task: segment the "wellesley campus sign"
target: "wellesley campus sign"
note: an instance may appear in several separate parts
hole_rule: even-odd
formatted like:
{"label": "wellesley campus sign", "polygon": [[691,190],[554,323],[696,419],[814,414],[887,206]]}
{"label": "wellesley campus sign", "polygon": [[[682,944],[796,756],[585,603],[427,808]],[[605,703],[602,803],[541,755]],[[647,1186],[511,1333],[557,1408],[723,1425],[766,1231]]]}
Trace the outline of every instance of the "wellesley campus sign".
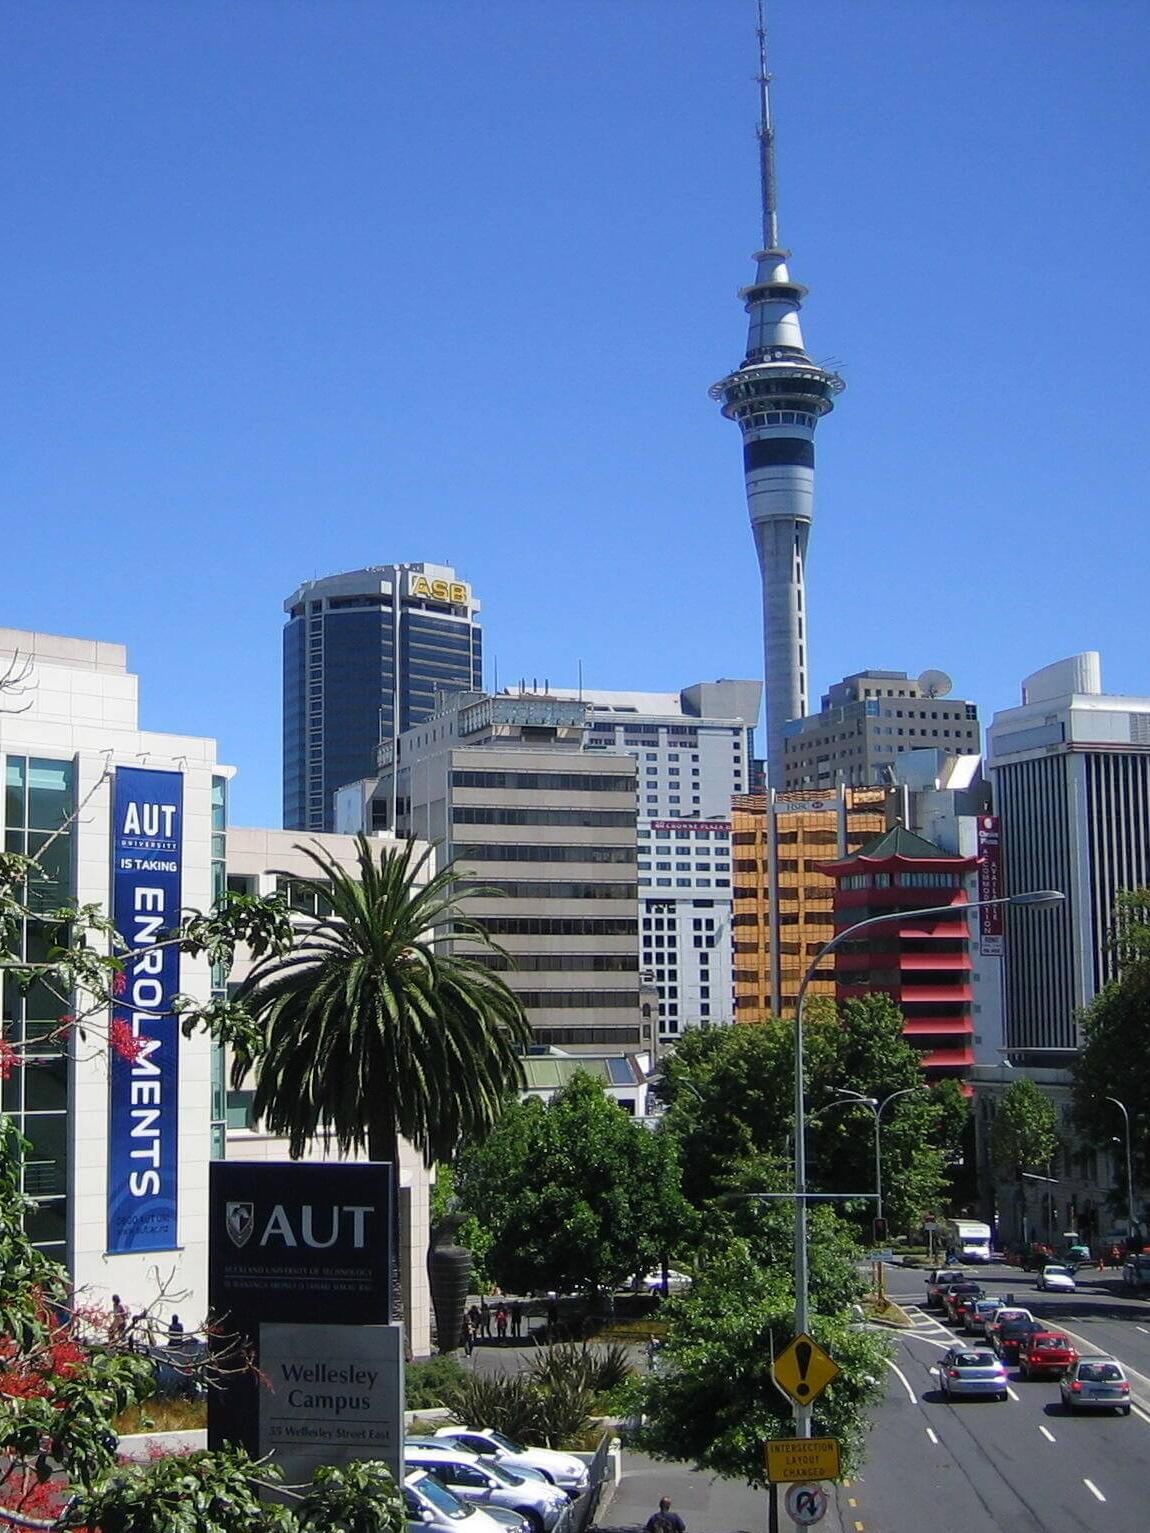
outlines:
{"label": "wellesley campus sign", "polygon": [[245,1349],[255,1367],[226,1373],[226,1387],[209,1395],[209,1446],[240,1443],[254,1454],[273,1453],[289,1481],[307,1478],[316,1465],[367,1457],[384,1459],[399,1473],[402,1442],[402,1327],[391,1325],[391,1167],[383,1164],[224,1162],[210,1165],[209,1296],[219,1350]]}

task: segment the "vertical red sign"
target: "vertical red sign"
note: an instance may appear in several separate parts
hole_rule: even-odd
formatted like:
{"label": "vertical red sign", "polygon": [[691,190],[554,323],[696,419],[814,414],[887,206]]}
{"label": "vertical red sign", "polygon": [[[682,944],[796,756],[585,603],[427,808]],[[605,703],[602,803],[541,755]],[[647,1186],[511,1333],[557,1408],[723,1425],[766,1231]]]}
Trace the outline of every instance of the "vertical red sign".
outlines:
{"label": "vertical red sign", "polygon": [[[978,873],[978,895],[979,901],[1002,898],[1001,851],[999,821],[997,816],[979,816],[977,826],[977,850],[980,861]],[[979,913],[979,952],[985,956],[1002,956],[1004,949],[1003,905],[993,905],[982,908]]]}

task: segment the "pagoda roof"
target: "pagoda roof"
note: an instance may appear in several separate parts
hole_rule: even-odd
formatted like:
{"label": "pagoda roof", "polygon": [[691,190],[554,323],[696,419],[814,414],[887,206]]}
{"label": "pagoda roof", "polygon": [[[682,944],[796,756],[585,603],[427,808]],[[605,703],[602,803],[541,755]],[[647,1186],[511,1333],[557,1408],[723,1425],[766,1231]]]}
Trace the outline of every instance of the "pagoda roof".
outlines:
{"label": "pagoda roof", "polygon": [[873,869],[911,868],[923,863],[954,870],[968,870],[978,866],[979,858],[951,854],[899,823],[867,842],[847,857],[818,863],[819,870],[832,876],[862,866]]}

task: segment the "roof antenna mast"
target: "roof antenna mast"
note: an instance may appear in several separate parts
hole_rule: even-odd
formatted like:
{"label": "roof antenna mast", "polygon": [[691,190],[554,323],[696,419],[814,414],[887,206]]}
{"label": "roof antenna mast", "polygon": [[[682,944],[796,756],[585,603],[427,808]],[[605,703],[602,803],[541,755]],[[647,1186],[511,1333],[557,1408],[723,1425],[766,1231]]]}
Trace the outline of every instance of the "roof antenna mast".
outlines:
{"label": "roof antenna mast", "polygon": [[767,40],[764,9],[764,0],[757,0],[758,24],[760,105],[761,113],[758,134],[760,150],[760,170],[764,249],[779,249],[774,129],[771,110],[770,93],[771,78],[767,66]]}

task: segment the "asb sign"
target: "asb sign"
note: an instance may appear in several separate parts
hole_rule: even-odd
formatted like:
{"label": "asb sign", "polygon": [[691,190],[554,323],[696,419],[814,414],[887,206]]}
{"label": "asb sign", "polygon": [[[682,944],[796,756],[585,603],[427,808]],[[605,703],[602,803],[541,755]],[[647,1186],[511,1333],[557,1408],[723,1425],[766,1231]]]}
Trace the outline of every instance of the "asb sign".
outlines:
{"label": "asb sign", "polygon": [[114,985],[113,1030],[130,1033],[136,1052],[110,1050],[107,1251],[113,1254],[169,1250],[178,1247],[178,1138],[179,1026],[170,1006],[179,989],[180,957],[175,947],[163,946],[164,934],[179,923],[181,908],[183,778],[181,773],[121,767],[116,770],[113,800],[112,871],[112,918],[129,956]]}
{"label": "asb sign", "polygon": [[459,604],[468,604],[470,594],[467,583],[428,578],[420,574],[412,574],[409,578],[409,596]]}

